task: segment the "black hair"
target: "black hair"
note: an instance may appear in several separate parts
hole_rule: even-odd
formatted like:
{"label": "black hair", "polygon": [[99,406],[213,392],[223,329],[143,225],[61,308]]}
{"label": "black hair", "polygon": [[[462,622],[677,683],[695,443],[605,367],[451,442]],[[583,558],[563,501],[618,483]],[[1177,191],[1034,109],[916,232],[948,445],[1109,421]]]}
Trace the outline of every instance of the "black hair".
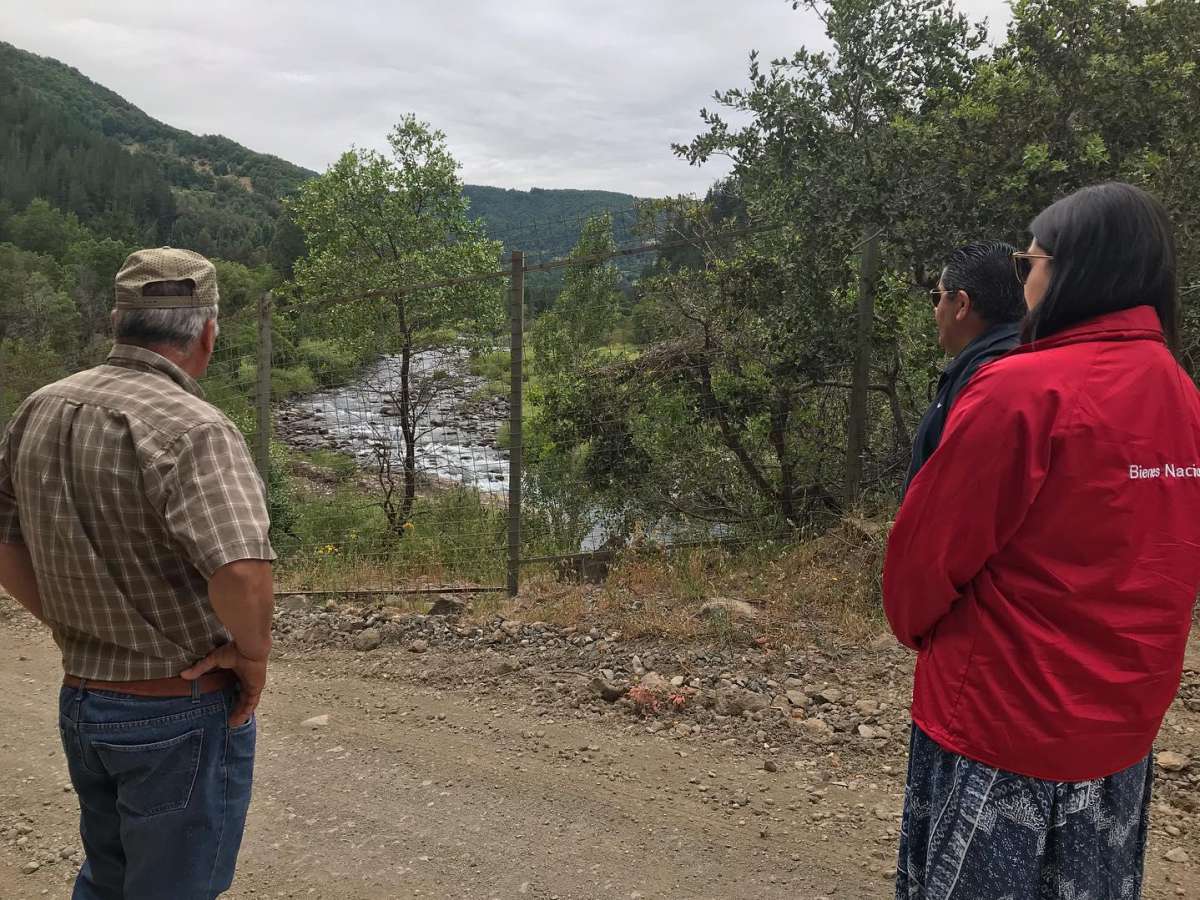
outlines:
{"label": "black hair", "polygon": [[1013,267],[1012,254],[1017,248],[1001,241],[986,241],[968,244],[955,250],[947,258],[941,278],[941,286],[948,292],[963,291],[970,297],[973,309],[989,324],[1011,323],[1020,321],[1026,312],[1022,289]]}
{"label": "black hair", "polygon": [[1178,351],[1179,313],[1175,245],[1167,213],[1159,201],[1140,188],[1124,183],[1110,182],[1081,189],[1044,210],[1032,222],[1029,230],[1040,248],[1050,256],[1050,280],[1043,299],[1026,317],[1022,337],[1025,342],[1036,341],[1098,316],[1143,305],[1152,306],[1157,313],[1170,349]]}

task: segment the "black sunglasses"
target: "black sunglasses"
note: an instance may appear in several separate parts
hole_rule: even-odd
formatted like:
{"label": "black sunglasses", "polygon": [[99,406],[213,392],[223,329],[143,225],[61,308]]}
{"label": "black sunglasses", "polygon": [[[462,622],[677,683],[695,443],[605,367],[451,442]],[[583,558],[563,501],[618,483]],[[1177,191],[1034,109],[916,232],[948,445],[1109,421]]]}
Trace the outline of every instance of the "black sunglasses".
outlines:
{"label": "black sunglasses", "polygon": [[1011,254],[1015,273],[1018,280],[1024,286],[1031,272],[1034,259],[1053,259],[1053,255],[1045,254],[1031,253],[1020,251],[1016,251]]}
{"label": "black sunglasses", "polygon": [[929,291],[932,304],[936,308],[940,303],[943,295],[957,295],[961,289],[934,288]]}

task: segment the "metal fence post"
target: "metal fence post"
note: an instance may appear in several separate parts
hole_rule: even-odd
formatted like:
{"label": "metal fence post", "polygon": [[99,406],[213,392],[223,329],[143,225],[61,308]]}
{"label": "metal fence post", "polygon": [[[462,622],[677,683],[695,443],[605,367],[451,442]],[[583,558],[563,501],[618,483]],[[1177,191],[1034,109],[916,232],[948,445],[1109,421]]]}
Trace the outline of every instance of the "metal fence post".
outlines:
{"label": "metal fence post", "polygon": [[522,252],[513,250],[511,255],[510,310],[511,335],[510,340],[510,402],[508,532],[507,587],[509,596],[516,596],[519,590],[521,553],[522,467],[524,290],[524,260]]}
{"label": "metal fence post", "polygon": [[256,428],[254,444],[254,455],[256,464],[264,483],[269,482],[271,425],[271,371],[272,361],[271,292],[263,292],[258,302],[257,356],[256,379]]}

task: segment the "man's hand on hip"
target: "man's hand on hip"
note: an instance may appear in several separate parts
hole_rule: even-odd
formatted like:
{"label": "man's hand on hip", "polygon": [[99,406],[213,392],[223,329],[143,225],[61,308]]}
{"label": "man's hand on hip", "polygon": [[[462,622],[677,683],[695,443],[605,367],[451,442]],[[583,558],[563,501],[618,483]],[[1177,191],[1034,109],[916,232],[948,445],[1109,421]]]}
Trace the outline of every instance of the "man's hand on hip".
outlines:
{"label": "man's hand on hip", "polygon": [[216,571],[209,582],[209,596],[214,611],[232,637],[232,641],[216,650],[182,674],[185,678],[194,679],[215,668],[223,668],[233,670],[241,682],[241,694],[238,704],[230,718],[231,725],[245,724],[257,706],[266,681],[267,660],[272,646],[271,632],[273,601],[272,569],[270,561],[247,559],[229,563]]}
{"label": "man's hand on hip", "polygon": [[258,705],[266,683],[267,659],[252,659],[242,654],[235,643],[228,643],[218,648],[181,674],[184,679],[195,680],[216,669],[227,669],[234,672],[240,683],[240,691],[238,701],[229,718],[229,724],[235,727],[247,723]]}

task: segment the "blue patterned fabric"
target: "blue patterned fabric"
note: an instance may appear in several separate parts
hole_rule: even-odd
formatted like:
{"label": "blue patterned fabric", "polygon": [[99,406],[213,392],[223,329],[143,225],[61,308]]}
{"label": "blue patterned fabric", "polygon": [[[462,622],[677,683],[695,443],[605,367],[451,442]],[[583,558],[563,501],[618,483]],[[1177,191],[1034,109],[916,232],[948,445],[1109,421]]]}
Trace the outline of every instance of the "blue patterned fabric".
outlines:
{"label": "blue patterned fabric", "polygon": [[1072,783],[1051,782],[998,770],[947,751],[913,726],[897,875],[896,900],[1137,900],[1141,894],[1153,770],[1151,758],[1104,779]]}

